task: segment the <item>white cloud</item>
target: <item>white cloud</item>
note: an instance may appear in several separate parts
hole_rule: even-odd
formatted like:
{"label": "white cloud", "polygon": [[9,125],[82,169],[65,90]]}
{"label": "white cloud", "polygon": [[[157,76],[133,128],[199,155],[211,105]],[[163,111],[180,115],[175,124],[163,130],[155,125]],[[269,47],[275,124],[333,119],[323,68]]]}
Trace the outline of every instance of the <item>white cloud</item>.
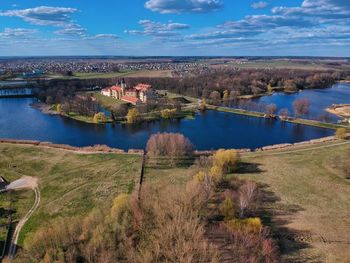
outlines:
{"label": "white cloud", "polygon": [[251,3],[251,7],[254,9],[263,9],[267,7],[268,5],[268,3],[263,1],[258,1],[260,2],[256,2],[252,4]]}
{"label": "white cloud", "polygon": [[41,25],[46,26],[44,25],[62,26],[71,21],[70,16],[74,13],[78,11],[77,9],[73,8],[57,7],[42,6],[38,7],[26,9],[10,10],[0,12],[0,16],[13,17],[17,17],[22,19],[25,21],[35,25]]}
{"label": "white cloud", "polygon": [[198,13],[206,13],[220,9],[223,5],[222,1],[218,0],[150,0],[145,3],[145,8],[149,9],[155,12],[158,12],[163,14],[174,13],[185,13],[189,12]]}
{"label": "white cloud", "polygon": [[3,32],[0,32],[0,38],[22,38],[22,39],[31,37],[38,32],[38,31],[34,29],[20,28],[5,28]]}
{"label": "white cloud", "polygon": [[73,36],[78,36],[80,37],[85,36],[87,30],[79,25],[77,24],[67,24],[69,25],[64,25],[66,26],[62,29],[55,31],[54,33],[58,35]]}
{"label": "white cloud", "polygon": [[126,33],[133,35],[140,35],[158,37],[167,37],[178,36],[179,34],[179,30],[182,30],[190,28],[190,26],[186,24],[169,22],[170,23],[162,23],[156,22],[149,20],[140,20],[139,23],[143,28],[143,30],[125,30],[125,34]]}

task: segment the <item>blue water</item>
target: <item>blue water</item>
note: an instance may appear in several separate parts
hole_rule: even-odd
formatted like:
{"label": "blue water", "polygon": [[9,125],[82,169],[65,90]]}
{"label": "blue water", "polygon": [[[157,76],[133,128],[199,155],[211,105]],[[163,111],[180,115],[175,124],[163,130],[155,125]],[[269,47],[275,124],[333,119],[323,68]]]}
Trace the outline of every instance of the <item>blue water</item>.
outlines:
{"label": "blue water", "polygon": [[99,125],[87,124],[59,116],[47,115],[29,106],[36,100],[32,98],[22,98],[20,99],[0,99],[0,138],[7,138],[37,140],[77,146],[85,146],[99,144],[103,144],[122,149],[139,148],[144,148],[149,137],[153,134],[159,132],[177,132],[182,133],[190,139],[197,149],[204,150],[223,148],[254,148],[281,143],[291,143],[328,136],[334,134],[332,130],[293,124],[283,122],[213,111],[209,111],[204,114],[197,114],[194,120],[183,119],[179,120],[169,120],[156,121],[139,125],[125,125],[117,124]]}
{"label": "blue water", "polygon": [[338,83],[331,88],[321,89],[304,90],[297,93],[290,94],[280,93],[276,93],[270,96],[265,96],[254,100],[255,102],[269,104],[273,103],[277,105],[278,109],[287,108],[292,115],[293,113],[293,102],[297,99],[308,99],[310,102],[310,110],[309,115],[305,116],[305,118],[318,119],[322,115],[327,114],[331,121],[335,122],[339,118],[334,115],[328,114],[325,111],[325,107],[326,108],[333,104],[342,104],[346,103],[350,104],[350,85],[346,83]]}

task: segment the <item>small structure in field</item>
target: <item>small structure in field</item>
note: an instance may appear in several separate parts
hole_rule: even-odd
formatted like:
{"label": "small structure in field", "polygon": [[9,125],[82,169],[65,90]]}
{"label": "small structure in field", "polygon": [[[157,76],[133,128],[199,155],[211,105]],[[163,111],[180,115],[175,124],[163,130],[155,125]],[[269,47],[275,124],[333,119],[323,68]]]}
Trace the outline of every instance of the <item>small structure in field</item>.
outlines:
{"label": "small structure in field", "polygon": [[113,86],[108,88],[102,89],[101,94],[105,96],[111,97],[136,105],[143,103],[145,103],[150,100],[153,100],[157,98],[157,95],[152,86],[148,84],[143,84],[141,83],[133,87],[128,88],[124,80],[123,80],[117,84]]}

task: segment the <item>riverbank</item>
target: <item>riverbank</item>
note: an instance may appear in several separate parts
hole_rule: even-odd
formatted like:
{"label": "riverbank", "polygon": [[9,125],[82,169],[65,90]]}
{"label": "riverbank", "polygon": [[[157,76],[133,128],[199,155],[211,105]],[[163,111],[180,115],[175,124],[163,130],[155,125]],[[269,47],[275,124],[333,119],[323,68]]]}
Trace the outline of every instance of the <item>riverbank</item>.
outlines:
{"label": "riverbank", "polygon": [[327,108],[326,107],[326,111],[332,114],[339,116],[339,117],[350,118],[350,104],[335,104],[331,106]]}
{"label": "riverbank", "polygon": [[[350,130],[350,126],[332,123],[328,123],[314,120],[295,118],[290,117],[283,119],[280,117],[276,116],[277,119],[277,117],[282,121],[298,124],[306,125],[323,128],[331,129],[346,128]],[[266,113],[251,111],[245,110],[232,108],[219,106],[207,105],[207,109],[230,113],[237,114],[254,117],[269,119],[274,119],[272,118],[266,117]]]}

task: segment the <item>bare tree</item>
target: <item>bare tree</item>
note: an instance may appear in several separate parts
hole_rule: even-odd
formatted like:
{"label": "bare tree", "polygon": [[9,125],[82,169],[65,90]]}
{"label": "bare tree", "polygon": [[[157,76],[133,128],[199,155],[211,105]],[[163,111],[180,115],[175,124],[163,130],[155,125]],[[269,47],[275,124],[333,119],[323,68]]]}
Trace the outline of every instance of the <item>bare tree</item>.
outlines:
{"label": "bare tree", "polygon": [[238,203],[239,209],[239,215],[242,219],[244,217],[246,213],[254,207],[257,201],[258,197],[258,188],[255,182],[253,182],[249,181],[241,186],[239,189]]}
{"label": "bare tree", "polygon": [[310,101],[307,99],[298,99],[293,102],[293,104],[294,112],[296,117],[299,117],[303,115],[307,115],[309,113]]}

